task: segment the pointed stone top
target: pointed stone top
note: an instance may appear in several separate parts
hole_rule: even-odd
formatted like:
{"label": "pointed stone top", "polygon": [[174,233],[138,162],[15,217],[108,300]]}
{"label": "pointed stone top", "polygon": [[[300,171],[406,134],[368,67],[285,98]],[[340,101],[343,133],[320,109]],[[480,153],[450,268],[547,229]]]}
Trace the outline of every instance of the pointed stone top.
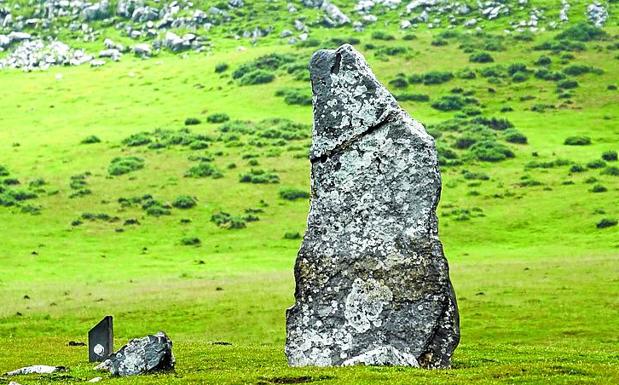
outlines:
{"label": "pointed stone top", "polygon": [[400,109],[395,99],[389,92],[376,78],[363,56],[348,43],[335,50],[319,50],[312,57],[310,64],[311,79],[314,96],[314,115],[313,142],[309,160],[314,162],[334,152],[337,148],[375,128],[386,121],[388,117]]}

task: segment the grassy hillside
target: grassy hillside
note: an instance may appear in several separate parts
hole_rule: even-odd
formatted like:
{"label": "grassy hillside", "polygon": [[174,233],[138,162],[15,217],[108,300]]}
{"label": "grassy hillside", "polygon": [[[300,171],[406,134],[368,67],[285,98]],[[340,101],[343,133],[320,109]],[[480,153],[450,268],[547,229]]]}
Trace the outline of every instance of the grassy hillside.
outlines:
{"label": "grassy hillside", "polygon": [[[543,33],[501,34],[503,20],[480,32],[436,30],[399,31],[397,25],[377,26],[353,35],[349,29],[316,29],[309,43],[291,46],[274,37],[252,46],[214,34],[215,48],[207,52],[178,55],[163,52],[149,61],[128,57],[100,68],[57,67],[45,72],[0,71],[0,336],[6,347],[0,355],[0,372],[31,364],[67,365],[71,371],[59,376],[18,379],[22,383],[77,383],[97,375],[85,360],[87,348],[66,346],[69,340],[84,340],[87,330],[106,314],[115,315],[117,348],[131,338],[164,329],[174,341],[178,364],[176,374],[111,380],[117,383],[179,383],[258,384],[307,382],[334,383],[454,383],[611,383],[619,381],[617,366],[619,207],[619,112],[617,27],[611,24],[604,32],[579,26]],[[304,231],[308,199],[283,199],[282,192],[310,193],[307,153],[311,140],[310,89],[304,67],[314,50],[350,41],[363,52],[380,80],[401,100],[402,106],[436,138],[442,165],[443,191],[439,212],[440,230],[460,306],[463,340],[454,357],[454,370],[433,372],[396,368],[288,369],[283,352],[285,308],[293,303],[292,265]],[[256,69],[275,78],[267,83],[247,85]],[[480,53],[487,53],[493,61],[479,64]]]}

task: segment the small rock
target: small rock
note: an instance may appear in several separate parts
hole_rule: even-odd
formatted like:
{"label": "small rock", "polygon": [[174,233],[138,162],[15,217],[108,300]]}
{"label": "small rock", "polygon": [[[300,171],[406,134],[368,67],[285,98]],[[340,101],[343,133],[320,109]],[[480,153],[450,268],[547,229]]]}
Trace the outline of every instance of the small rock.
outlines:
{"label": "small rock", "polygon": [[32,366],[24,367],[16,370],[5,373],[6,376],[24,375],[33,374],[49,374],[57,372],[66,370],[66,367],[60,366],[35,365],[34,365]]}

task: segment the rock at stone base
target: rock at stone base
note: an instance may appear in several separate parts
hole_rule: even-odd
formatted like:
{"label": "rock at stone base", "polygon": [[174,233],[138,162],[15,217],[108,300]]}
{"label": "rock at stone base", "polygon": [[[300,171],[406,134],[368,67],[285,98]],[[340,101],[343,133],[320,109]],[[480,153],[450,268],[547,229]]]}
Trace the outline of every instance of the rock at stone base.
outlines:
{"label": "rock at stone base", "polygon": [[310,152],[311,170],[311,203],[307,229],[295,264],[296,304],[287,311],[286,353],[290,366],[393,365],[418,366],[428,368],[447,368],[459,340],[459,319],[455,295],[449,279],[448,266],[439,238],[436,211],[440,196],[441,182],[434,140],[421,125],[400,108],[392,95],[378,82],[362,55],[348,44],[336,50],[321,50],[313,55],[310,66],[314,105],[313,144]]}
{"label": "rock at stone base", "polygon": [[31,374],[51,374],[57,372],[66,370],[66,368],[62,366],[35,365],[31,366],[25,367],[5,373],[6,376],[26,375]]}
{"label": "rock at stone base", "polygon": [[175,359],[172,352],[172,342],[163,331],[156,334],[132,340],[117,352],[113,354],[106,360],[95,368],[96,370],[109,371],[112,375],[121,376],[128,376],[175,369]]}

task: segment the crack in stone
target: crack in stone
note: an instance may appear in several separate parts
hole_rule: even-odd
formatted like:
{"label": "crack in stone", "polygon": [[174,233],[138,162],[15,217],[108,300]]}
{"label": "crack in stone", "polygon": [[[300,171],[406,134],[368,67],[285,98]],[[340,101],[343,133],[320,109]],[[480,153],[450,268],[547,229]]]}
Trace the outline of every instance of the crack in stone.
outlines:
{"label": "crack in stone", "polygon": [[332,149],[327,151],[319,157],[311,157],[310,161],[312,164],[317,163],[323,163],[333,156],[344,153],[347,149],[360,140],[364,137],[371,134],[376,131],[390,123],[392,123],[392,118],[399,112],[395,110],[391,110],[382,118],[380,122],[370,127],[366,130],[354,136],[338,145]]}

